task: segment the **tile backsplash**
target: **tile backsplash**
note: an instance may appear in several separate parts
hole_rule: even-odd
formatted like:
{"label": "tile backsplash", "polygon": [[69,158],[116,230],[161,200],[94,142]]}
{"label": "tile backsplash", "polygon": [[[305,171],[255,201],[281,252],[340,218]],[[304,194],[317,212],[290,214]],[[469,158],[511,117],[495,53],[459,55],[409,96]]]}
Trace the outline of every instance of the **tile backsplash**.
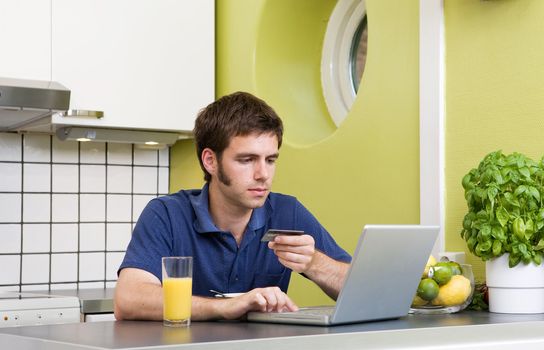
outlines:
{"label": "tile backsplash", "polygon": [[102,143],[83,143],[59,140],[50,135],[30,134],[0,133],[0,267],[0,290],[23,291],[27,290],[111,287],[115,285],[117,269],[124,255],[134,225],[144,207],[150,199],[168,193],[169,183],[169,149],[157,150],[140,149],[130,144]]}

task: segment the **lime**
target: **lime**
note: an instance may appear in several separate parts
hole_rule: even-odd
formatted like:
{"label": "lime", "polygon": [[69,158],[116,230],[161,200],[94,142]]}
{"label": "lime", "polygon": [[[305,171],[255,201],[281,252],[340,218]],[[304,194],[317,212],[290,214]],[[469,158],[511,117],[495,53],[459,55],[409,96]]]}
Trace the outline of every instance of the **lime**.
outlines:
{"label": "lime", "polygon": [[432,275],[432,279],[441,286],[447,283],[448,283],[452,276],[452,270],[450,266],[445,262],[441,262],[436,264],[432,267],[430,272]]}
{"label": "lime", "polygon": [[454,261],[449,261],[448,264],[452,270],[452,275],[462,275],[462,269],[459,263],[458,263]]}
{"label": "lime", "polygon": [[434,299],[438,296],[439,292],[439,287],[437,283],[431,278],[426,278],[421,280],[418,286],[417,292],[417,296],[424,300],[425,300],[429,301]]}

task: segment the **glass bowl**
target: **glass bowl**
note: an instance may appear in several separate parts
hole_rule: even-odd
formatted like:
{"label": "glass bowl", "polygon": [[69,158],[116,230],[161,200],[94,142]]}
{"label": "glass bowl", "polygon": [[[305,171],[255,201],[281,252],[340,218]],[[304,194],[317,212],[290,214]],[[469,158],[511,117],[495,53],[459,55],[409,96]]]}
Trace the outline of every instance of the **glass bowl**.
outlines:
{"label": "glass bowl", "polygon": [[[414,297],[414,299],[410,309],[410,313],[415,314],[442,314],[459,312],[467,307],[471,303],[475,288],[474,278],[471,265],[467,264],[459,264],[461,268],[461,275],[453,275],[449,281],[439,286],[439,292],[437,297],[431,300],[426,300]],[[435,268],[431,267],[427,277],[431,278],[440,267]],[[470,290],[468,290],[468,284],[470,284]]]}

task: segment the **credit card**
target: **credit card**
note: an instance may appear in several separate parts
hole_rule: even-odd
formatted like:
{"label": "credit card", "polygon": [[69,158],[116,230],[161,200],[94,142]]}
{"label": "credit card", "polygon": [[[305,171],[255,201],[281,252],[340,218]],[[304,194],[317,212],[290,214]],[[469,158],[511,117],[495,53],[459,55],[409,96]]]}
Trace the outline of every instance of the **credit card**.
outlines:
{"label": "credit card", "polygon": [[261,242],[265,242],[272,241],[276,236],[283,235],[300,235],[304,234],[304,231],[294,230],[269,229],[266,233],[265,233],[261,239]]}

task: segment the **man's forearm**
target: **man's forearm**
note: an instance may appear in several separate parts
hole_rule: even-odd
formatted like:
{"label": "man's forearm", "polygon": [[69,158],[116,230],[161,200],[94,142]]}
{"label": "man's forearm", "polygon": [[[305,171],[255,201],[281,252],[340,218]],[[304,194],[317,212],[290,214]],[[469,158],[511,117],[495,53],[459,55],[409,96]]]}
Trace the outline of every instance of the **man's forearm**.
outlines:
{"label": "man's forearm", "polygon": [[336,300],[344,283],[345,277],[349,268],[350,264],[334,260],[321,252],[316,250],[311,266],[304,274],[315,283],[330,297],[335,300]]}
{"label": "man's forearm", "polygon": [[116,319],[135,320],[162,320],[163,312],[163,293],[161,284],[146,283],[142,283],[137,285],[118,285],[115,292],[114,309]]}

